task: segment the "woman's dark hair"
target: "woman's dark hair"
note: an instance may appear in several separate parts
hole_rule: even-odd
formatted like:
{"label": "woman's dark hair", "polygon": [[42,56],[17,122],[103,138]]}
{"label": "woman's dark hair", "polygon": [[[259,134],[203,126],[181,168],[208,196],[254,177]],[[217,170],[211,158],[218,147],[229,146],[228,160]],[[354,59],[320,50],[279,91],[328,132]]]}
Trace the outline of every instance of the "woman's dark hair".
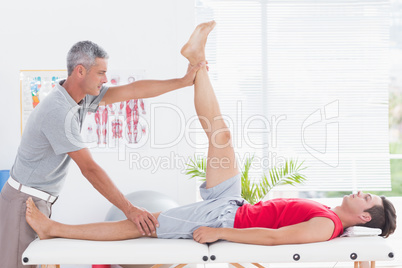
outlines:
{"label": "woman's dark hair", "polygon": [[382,200],[383,206],[376,205],[364,211],[370,213],[372,219],[368,222],[359,226],[374,228],[380,228],[382,231],[381,236],[387,237],[395,231],[396,227],[396,211],[392,203],[384,196],[380,196]]}

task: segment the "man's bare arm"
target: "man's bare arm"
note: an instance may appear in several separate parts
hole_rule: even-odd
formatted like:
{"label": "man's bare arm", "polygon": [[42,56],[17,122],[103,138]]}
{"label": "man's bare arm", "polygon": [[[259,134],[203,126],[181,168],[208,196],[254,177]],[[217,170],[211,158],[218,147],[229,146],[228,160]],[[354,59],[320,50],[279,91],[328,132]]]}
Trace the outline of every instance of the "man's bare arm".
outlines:
{"label": "man's bare arm", "polygon": [[145,234],[151,235],[155,231],[155,227],[158,223],[156,218],[150,213],[144,209],[133,206],[127,199],[118,189],[107,174],[93,159],[89,150],[85,148],[77,151],[68,153],[68,154],[78,165],[82,173],[93,186],[100,193],[108,200],[117,207],[122,210],[128,219],[135,223],[139,231]]}
{"label": "man's bare arm", "polygon": [[308,243],[326,241],[331,237],[335,227],[331,219],[321,217],[317,217],[305,222],[277,229],[259,228],[247,228],[243,229],[229,228],[216,228],[202,227],[196,230],[193,234],[194,240],[200,243],[210,243],[222,239],[233,242],[260,245],[271,245],[294,244]]}
{"label": "man's bare arm", "polygon": [[194,66],[189,67],[186,75],[182,78],[166,80],[140,80],[126,85],[111,87],[107,91],[101,101],[101,105],[105,105],[114,103],[118,102],[127,101],[133,99],[139,99],[146,98],[155,97],[174,90],[185,87],[193,85],[195,77],[197,72],[201,66],[205,65],[205,61]]}

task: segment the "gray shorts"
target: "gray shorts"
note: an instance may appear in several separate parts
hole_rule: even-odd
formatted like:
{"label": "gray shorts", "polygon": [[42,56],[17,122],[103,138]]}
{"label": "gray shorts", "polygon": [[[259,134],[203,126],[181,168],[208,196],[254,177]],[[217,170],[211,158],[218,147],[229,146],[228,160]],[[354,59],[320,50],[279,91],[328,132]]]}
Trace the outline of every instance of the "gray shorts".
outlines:
{"label": "gray shorts", "polygon": [[227,180],[212,188],[206,189],[205,181],[200,187],[201,196],[204,201],[199,202],[171,209],[163,212],[159,215],[158,220],[160,227],[156,230],[158,238],[169,239],[176,239],[180,238],[193,239],[193,232],[201,226],[214,227],[214,228],[223,227],[233,228],[236,211],[245,202],[241,195],[241,175],[239,174]]}

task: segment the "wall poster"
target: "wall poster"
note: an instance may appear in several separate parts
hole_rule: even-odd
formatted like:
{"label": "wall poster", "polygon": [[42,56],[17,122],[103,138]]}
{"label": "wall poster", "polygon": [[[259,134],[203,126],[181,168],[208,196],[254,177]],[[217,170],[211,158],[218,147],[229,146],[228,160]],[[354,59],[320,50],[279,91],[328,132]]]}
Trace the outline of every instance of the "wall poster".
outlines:
{"label": "wall poster", "polygon": [[[88,112],[82,127],[81,134],[84,140],[87,141],[90,148],[96,151],[115,151],[124,146],[129,146],[137,148],[147,140],[146,136],[149,132],[149,109],[146,103],[143,99],[134,99],[99,107],[96,113],[92,113]],[[67,70],[20,70],[20,92],[21,114],[21,134],[23,130],[30,114],[35,108],[53,89],[59,80],[66,79],[67,75]],[[121,71],[107,71],[108,82],[104,85],[111,86],[116,86],[130,83],[139,80],[145,79],[145,70],[129,71],[123,70]]]}

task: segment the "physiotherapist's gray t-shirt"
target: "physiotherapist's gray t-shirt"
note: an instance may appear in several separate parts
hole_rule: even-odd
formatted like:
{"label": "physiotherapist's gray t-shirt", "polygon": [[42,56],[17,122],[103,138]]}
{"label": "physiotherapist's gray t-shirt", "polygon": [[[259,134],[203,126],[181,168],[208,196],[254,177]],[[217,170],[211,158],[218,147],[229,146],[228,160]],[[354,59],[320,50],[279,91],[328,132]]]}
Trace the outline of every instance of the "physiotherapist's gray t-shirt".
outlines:
{"label": "physiotherapist's gray t-shirt", "polygon": [[61,190],[67,173],[67,168],[71,158],[66,154],[87,147],[81,137],[81,128],[87,112],[96,112],[101,100],[109,87],[103,86],[98,96],[87,95],[78,105],[62,86],[64,80],[56,84],[56,86],[48,96],[38,104],[31,114],[25,127],[14,164],[10,172],[12,177],[17,181],[24,185],[38,189],[53,195],[57,196]]}

